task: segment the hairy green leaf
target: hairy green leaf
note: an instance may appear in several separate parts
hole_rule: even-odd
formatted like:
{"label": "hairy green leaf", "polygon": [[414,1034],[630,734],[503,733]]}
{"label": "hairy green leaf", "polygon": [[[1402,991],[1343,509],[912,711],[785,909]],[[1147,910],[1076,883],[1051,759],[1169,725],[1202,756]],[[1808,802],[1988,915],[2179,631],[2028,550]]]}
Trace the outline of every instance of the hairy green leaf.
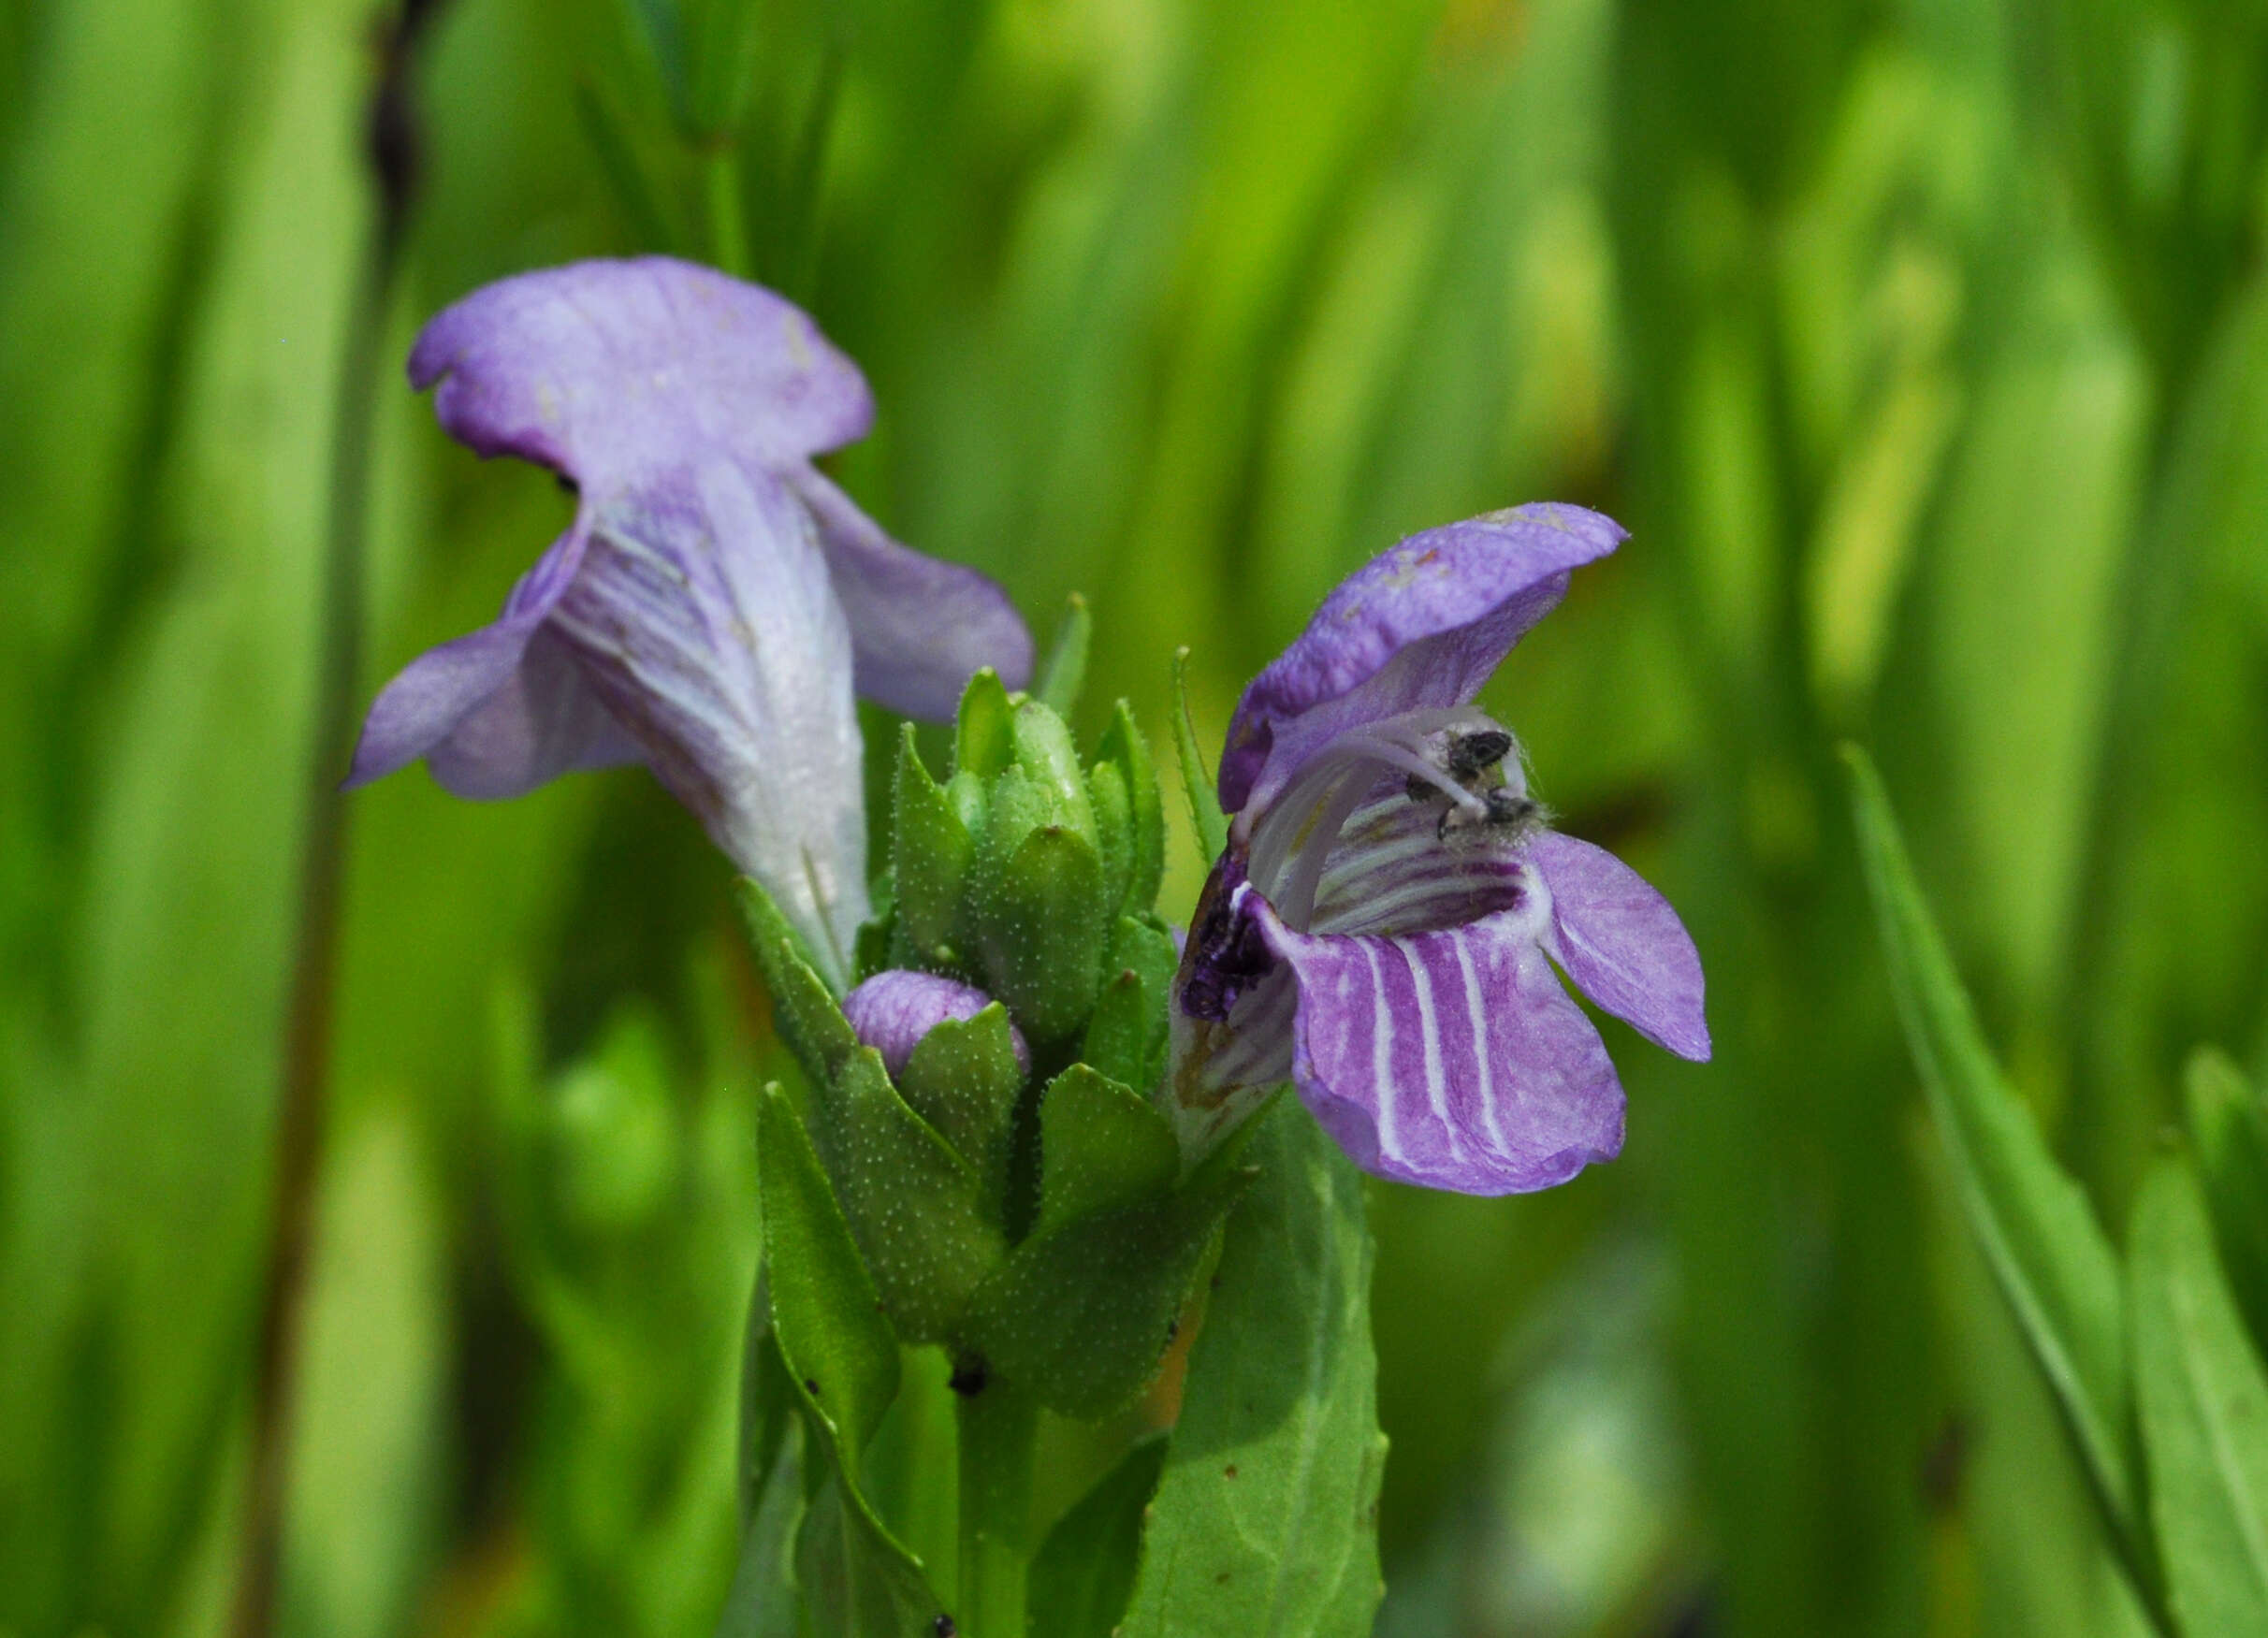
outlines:
{"label": "hairy green leaf", "polygon": [[1154,1436],[1134,1445],[1110,1471],[1054,1524],[1033,1560],[1029,1574],[1029,1638],[1110,1638],[1127,1607],[1138,1560],[1143,1515],[1157,1486],[1168,1441]]}
{"label": "hairy green leaf", "polygon": [[1368,1294],[1374,1249],[1364,1223],[1360,1177],[1304,1111],[1282,1107],[1265,1116],[1247,1151],[1260,1176],[1231,1219],[1202,1328],[1192,1349],[1181,1412],[1149,1516],[1125,1638],[1167,1638],[1198,1631],[1232,1632],[1251,1638],[1301,1638],[1368,1634],[1382,1589],[1376,1544],[1376,1503],[1387,1442],[1377,1428]]}

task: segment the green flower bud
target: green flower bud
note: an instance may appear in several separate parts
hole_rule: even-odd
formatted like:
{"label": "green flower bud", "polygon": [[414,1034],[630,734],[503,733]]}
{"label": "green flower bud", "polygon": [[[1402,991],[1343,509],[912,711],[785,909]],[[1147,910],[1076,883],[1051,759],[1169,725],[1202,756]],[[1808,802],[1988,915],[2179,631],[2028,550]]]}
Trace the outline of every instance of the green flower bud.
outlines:
{"label": "green flower bud", "polygon": [[[988,992],[1004,1001],[1034,1044],[1069,1036],[1084,1023],[1096,999],[1110,927],[1099,855],[1084,836],[1060,824],[1048,824],[1025,833],[995,876],[989,872],[975,909],[977,943]],[[1001,801],[1015,776],[1013,770],[996,784],[987,852],[996,856],[1002,831],[1021,824],[1021,815]]]}
{"label": "green flower bud", "polygon": [[1006,769],[1014,758],[1011,725],[1013,713],[1006,689],[994,670],[985,667],[975,674],[967,686],[958,707],[953,762],[954,774],[967,774],[986,782]]}
{"label": "green flower bud", "polygon": [[1170,934],[1153,919],[1121,916],[1105,964],[1106,977],[1083,1041],[1080,1057],[1098,1071],[1147,1095],[1164,1076],[1169,1030],[1167,1006],[1178,957]]}
{"label": "green flower bud", "polygon": [[894,783],[894,820],[892,854],[897,923],[912,954],[926,964],[950,964],[959,923],[963,890],[976,845],[947,792],[931,776],[917,751],[912,724],[904,729]]}
{"label": "green flower bud", "polygon": [[1127,701],[1119,700],[1097,751],[1096,771],[1112,766],[1123,776],[1130,805],[1130,856],[1128,886],[1120,908],[1134,915],[1148,912],[1154,906],[1163,870],[1165,831],[1162,801],[1153,761]]}
{"label": "green flower bud", "polygon": [[1075,830],[1092,846],[1097,841],[1096,820],[1088,798],[1085,779],[1070,732],[1061,718],[1038,701],[1026,701],[1016,707],[1010,727],[1016,764],[1054,806],[1054,822]]}

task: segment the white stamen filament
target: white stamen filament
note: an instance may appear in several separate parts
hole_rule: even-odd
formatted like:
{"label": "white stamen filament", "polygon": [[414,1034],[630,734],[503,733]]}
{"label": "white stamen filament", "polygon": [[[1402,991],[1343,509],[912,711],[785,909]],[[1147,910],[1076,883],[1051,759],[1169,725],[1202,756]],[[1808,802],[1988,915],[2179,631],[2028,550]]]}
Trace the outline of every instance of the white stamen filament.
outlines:
{"label": "white stamen filament", "polygon": [[1351,816],[1364,805],[1381,782],[1397,773],[1424,782],[1472,819],[1486,818],[1487,801],[1448,774],[1432,741],[1447,733],[1497,731],[1497,724],[1478,711],[1469,708],[1413,711],[1374,722],[1340,736],[1304,766],[1259,817],[1253,831],[1246,874],[1289,926],[1305,932],[1313,915],[1317,888],[1327,861]]}

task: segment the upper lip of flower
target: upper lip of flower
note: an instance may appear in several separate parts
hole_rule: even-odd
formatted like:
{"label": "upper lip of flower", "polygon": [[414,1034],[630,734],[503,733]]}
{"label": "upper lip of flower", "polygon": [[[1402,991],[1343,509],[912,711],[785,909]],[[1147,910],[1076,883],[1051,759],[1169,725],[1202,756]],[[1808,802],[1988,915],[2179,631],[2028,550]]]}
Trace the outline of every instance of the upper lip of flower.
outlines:
{"label": "upper lip of flower", "polygon": [[1207,1146],[1233,1116],[1236,1088],[1291,1076],[1311,1109],[1364,1167],[1390,1177],[1482,1194],[1545,1187],[1620,1150],[1623,1094],[1594,1029],[1551,975],[1547,955],[1596,1002],[1681,1056],[1708,1056],[1698,956],[1667,902],[1608,853],[1544,828],[1512,736],[1470,703],[1505,652],[1563,596],[1571,567],[1613,550],[1623,531],[1598,514],[1558,505],[1515,509],[1411,537],[1343,582],[1294,645],[1248,687],[1232,722],[1220,776],[1221,799],[1237,817],[1194,926],[1178,989],[1176,1103],[1186,1143]]}
{"label": "upper lip of flower", "polygon": [[987,663],[1020,687],[1031,670],[1031,640],[999,587],[976,572],[920,556],[893,541],[810,464],[812,457],[865,435],[874,412],[863,377],[800,311],[772,293],[687,263],[656,257],[580,263],[510,278],[467,296],[427,325],[409,361],[413,384],[435,389],[435,413],[450,433],[484,456],[513,455],[558,471],[578,496],[574,522],[515,587],[498,621],[419,656],[378,695],[347,780],[359,785],[423,757],[444,787],[476,798],[516,795],[571,769],[643,760],[696,812],[736,865],[764,880],[839,979],[849,938],[865,911],[865,834],[853,689],[906,715],[948,718],[967,677]]}

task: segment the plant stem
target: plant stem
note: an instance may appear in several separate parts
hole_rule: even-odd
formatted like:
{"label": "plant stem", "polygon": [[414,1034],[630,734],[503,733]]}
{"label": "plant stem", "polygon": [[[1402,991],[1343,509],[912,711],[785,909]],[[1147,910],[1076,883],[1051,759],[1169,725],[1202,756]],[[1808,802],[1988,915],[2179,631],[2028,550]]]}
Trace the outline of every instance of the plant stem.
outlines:
{"label": "plant stem", "polygon": [[961,1397],[957,1402],[960,1561],[960,1631],[964,1638],[1022,1638],[1025,1631],[1032,1458],[1038,1407],[1033,1400],[1005,1384],[994,1383]]}
{"label": "plant stem", "polygon": [[277,1121],[273,1204],[255,1355],[249,1486],[229,1630],[236,1638],[266,1638],[275,1629],[292,1428],[297,1415],[302,1323],[312,1250],[314,1198],[324,1138],[345,821],[340,781],[355,732],[355,693],[359,673],[375,386],[414,180],[415,133],[408,99],[413,49],[440,0],[402,0],[385,29],[364,133],[376,197],[345,322],[335,410],[327,547],[321,582],[317,663],[295,959],[286,1019]]}

